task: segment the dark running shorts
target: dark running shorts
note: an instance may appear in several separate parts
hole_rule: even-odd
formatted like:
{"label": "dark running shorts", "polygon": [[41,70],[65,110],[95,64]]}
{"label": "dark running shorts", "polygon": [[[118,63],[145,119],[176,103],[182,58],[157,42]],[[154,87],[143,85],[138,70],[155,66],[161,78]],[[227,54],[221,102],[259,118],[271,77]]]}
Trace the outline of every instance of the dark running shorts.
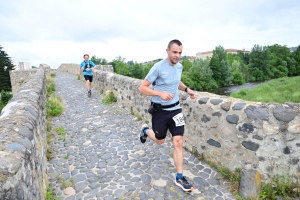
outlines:
{"label": "dark running shorts", "polygon": [[168,111],[164,110],[160,111],[156,111],[153,115],[152,113],[152,127],[155,134],[155,137],[159,140],[166,138],[168,128],[171,133],[173,137],[176,136],[183,136],[184,132],[184,126],[185,125],[176,127],[174,120],[172,118],[176,115],[180,113],[181,113],[182,109],[176,109],[178,110]]}
{"label": "dark running shorts", "polygon": [[85,75],[84,76],[84,77],[87,82],[88,79],[90,83],[91,82],[93,81],[93,76]]}

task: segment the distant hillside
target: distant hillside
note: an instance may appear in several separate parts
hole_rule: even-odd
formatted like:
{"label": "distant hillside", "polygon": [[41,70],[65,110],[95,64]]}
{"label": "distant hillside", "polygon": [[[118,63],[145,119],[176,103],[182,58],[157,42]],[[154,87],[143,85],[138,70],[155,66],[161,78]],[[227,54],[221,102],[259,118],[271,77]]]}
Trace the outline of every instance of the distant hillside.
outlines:
{"label": "distant hillside", "polygon": [[293,52],[297,50],[298,47],[289,47],[289,49],[293,51]]}

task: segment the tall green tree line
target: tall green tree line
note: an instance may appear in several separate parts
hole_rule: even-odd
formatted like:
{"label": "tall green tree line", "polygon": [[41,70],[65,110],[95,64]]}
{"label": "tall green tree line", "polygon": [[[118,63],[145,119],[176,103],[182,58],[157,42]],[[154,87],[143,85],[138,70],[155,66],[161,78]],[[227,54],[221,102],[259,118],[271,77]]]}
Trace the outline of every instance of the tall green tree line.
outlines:
{"label": "tall green tree line", "polygon": [[11,83],[9,73],[10,70],[13,70],[13,66],[14,67],[11,61],[11,59],[5,51],[4,51],[2,46],[0,46],[0,91],[3,90],[7,91],[11,90]]}
{"label": "tall green tree line", "polygon": [[[211,58],[201,59],[196,59],[192,62],[187,59],[187,57],[183,57],[182,65],[183,65],[182,81],[191,88],[198,91],[227,86],[231,84],[242,84],[246,82],[261,81],[288,76],[296,76],[300,75],[300,44],[295,52],[291,52],[289,48],[276,44],[275,45],[267,46],[254,45],[254,46],[249,53],[240,51],[236,54],[228,53],[226,51],[222,46],[218,46],[213,50],[213,54]],[[96,64],[111,64],[114,68],[115,73],[140,79],[143,79],[147,74],[155,62],[162,60],[158,59],[153,62],[145,64],[142,64],[131,61],[125,62],[125,59],[119,56],[110,62],[104,59],[93,56],[92,59]]]}

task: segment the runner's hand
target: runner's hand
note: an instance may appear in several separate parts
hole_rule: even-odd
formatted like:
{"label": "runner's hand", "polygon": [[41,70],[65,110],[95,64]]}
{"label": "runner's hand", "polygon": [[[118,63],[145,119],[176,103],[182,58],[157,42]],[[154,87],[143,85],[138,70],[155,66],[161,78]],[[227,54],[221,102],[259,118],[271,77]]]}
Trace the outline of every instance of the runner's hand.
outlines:
{"label": "runner's hand", "polygon": [[196,96],[193,90],[192,90],[188,88],[187,92],[189,95],[191,99],[195,99],[196,97]]}
{"label": "runner's hand", "polygon": [[174,95],[169,93],[163,92],[162,91],[160,95],[159,95],[161,99],[165,100],[166,101],[172,100],[174,96]]}

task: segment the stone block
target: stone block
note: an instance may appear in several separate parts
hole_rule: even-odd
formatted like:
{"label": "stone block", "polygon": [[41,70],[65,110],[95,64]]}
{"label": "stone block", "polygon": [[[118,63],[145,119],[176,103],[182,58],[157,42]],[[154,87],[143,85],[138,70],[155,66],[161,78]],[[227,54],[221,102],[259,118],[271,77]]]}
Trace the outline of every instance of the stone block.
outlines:
{"label": "stone block", "polygon": [[226,111],[229,111],[230,109],[230,107],[232,103],[231,102],[227,102],[222,104],[221,103],[221,108]]}
{"label": "stone block", "polygon": [[261,178],[259,172],[256,170],[252,170],[242,170],[241,179],[239,190],[239,193],[243,198],[256,199],[256,198],[259,193],[261,185]]}
{"label": "stone block", "polygon": [[223,100],[221,99],[213,99],[209,101],[214,105],[217,105],[221,103]]}
{"label": "stone block", "polygon": [[220,146],[221,148],[221,144],[219,142],[212,139],[210,139],[206,142],[211,145],[219,148]]}
{"label": "stone block", "polygon": [[259,147],[259,144],[255,143],[251,141],[243,141],[242,144],[245,148],[252,151],[256,151]]}
{"label": "stone block", "polygon": [[245,112],[246,114],[249,119],[262,120],[268,121],[269,119],[269,113],[268,113],[266,108],[259,108],[255,106],[248,106],[245,110]]}
{"label": "stone block", "polygon": [[210,121],[211,118],[205,114],[204,114],[202,118],[201,117],[201,121],[205,123],[209,121]]}
{"label": "stone block", "polygon": [[300,124],[295,124],[297,125],[293,125],[288,127],[288,131],[291,133],[298,134],[300,133]]}
{"label": "stone block", "polygon": [[245,107],[246,103],[237,103],[231,108],[234,110],[241,110]]}
{"label": "stone block", "polygon": [[275,126],[273,126],[267,122],[265,120],[263,123],[263,130],[266,135],[271,135],[278,134],[279,130],[279,127]]}
{"label": "stone block", "polygon": [[273,110],[273,114],[276,119],[280,121],[287,122],[288,122],[292,121],[295,117],[297,113],[296,112],[296,111],[289,109],[281,108],[277,108]]}
{"label": "stone block", "polygon": [[239,116],[235,114],[231,114],[233,115],[228,115],[226,118],[227,122],[231,124],[237,124],[239,119]]}
{"label": "stone block", "polygon": [[203,97],[205,98],[200,98],[198,101],[199,104],[206,104],[209,98],[210,97]]}

